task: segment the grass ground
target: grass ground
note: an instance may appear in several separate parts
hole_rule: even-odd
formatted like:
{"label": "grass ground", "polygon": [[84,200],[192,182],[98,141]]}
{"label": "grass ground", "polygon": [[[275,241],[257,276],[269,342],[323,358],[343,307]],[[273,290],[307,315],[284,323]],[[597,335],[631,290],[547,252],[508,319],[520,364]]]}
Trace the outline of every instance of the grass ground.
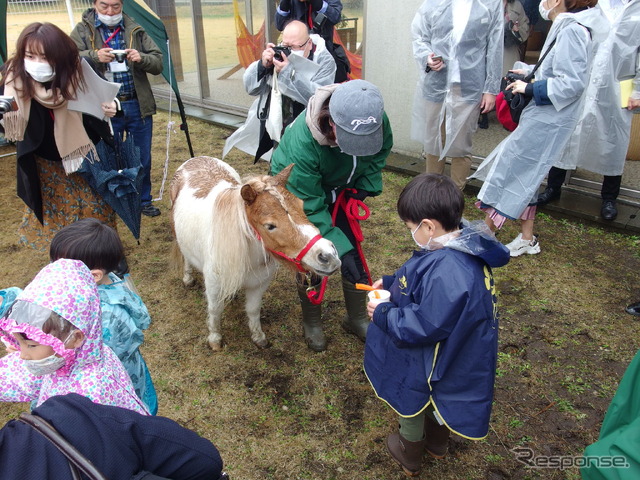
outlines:
{"label": "grass ground", "polygon": [[[362,371],[363,344],[340,329],[339,320],[345,314],[338,277],[330,280],[323,314],[329,341],[328,351],[318,354],[307,349],[302,338],[299,309],[291,272],[282,268],[264,298],[263,327],[273,347],[259,351],[249,340],[241,295],[226,306],[223,329],[227,345],[221,353],[213,354],[206,345],[206,308],[201,281],[188,290],[167,266],[172,237],[168,218],[169,202],[167,196],[157,203],[163,215],[142,220],[142,233],[139,245],[122,225],[120,229],[135,283],[153,318],[142,349],[158,390],[161,415],[169,417],[215,442],[233,479],[385,480],[405,478],[386,453],[383,440],[395,427],[394,413],[375,397]],[[623,312],[625,304],[639,300],[639,238],[540,213],[537,228],[543,253],[514,259],[506,267],[495,270],[500,316],[500,350],[491,428],[487,439],[477,442],[453,438],[449,457],[441,461],[425,460],[422,478],[453,479],[579,479],[578,469],[532,469],[517,461],[512,449],[521,446],[531,448],[536,455],[580,455],[585,446],[596,439],[605,412],[621,376],[638,347],[640,323]],[[373,216],[363,224],[367,257],[374,277],[391,272],[406,260],[415,244],[395,213],[396,198],[410,177],[384,172],[385,193],[368,201]],[[16,230],[24,207],[15,194],[15,158],[0,158],[0,286],[24,286],[47,261],[47,255],[18,246]],[[190,128],[196,154],[220,156],[227,131],[191,119]],[[155,119],[153,191],[159,190],[165,153],[167,115],[158,114]],[[253,165],[249,156],[234,151],[225,159],[243,175],[266,172],[266,164]],[[169,177],[189,155],[181,133],[173,135],[169,156]],[[25,404],[0,404],[0,425],[29,407]],[[498,236],[505,243],[517,235],[517,227],[509,223]],[[482,216],[473,207],[474,196],[467,196],[466,218],[478,219]]]}

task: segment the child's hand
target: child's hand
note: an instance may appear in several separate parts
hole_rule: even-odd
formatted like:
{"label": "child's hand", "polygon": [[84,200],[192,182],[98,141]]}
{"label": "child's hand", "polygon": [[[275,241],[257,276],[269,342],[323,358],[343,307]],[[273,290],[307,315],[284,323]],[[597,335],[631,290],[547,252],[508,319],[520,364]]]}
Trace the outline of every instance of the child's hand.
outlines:
{"label": "child's hand", "polygon": [[382,289],[383,287],[383,281],[382,279],[378,279],[372,284],[372,288],[377,289]]}
{"label": "child's hand", "polygon": [[372,320],[373,314],[375,309],[379,303],[370,301],[367,305],[367,313],[370,318],[370,322]]}

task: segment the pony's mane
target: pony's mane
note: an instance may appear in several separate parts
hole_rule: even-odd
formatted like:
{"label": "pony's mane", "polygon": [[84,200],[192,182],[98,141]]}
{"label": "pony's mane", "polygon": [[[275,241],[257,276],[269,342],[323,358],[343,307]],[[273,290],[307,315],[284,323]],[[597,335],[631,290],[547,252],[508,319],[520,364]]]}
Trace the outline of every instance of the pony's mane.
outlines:
{"label": "pony's mane", "polygon": [[[250,224],[245,209],[245,205],[240,193],[242,185],[235,185],[220,191],[214,203],[214,221],[212,227],[211,237],[213,245],[208,246],[209,251],[216,257],[212,262],[216,267],[216,276],[221,279],[221,284],[215,287],[219,289],[221,298],[225,301],[231,298],[243,285],[246,276],[252,273],[251,255],[258,247],[261,251],[265,263],[271,260],[269,255],[258,239],[254,230]],[[257,179],[250,180],[255,189],[263,191],[267,189],[265,183]]]}

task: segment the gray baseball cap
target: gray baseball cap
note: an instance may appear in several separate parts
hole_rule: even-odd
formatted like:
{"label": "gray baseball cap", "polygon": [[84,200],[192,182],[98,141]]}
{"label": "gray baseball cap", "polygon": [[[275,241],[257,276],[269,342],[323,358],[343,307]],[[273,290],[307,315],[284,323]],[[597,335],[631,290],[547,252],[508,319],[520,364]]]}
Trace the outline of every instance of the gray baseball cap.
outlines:
{"label": "gray baseball cap", "polygon": [[337,143],[341,150],[349,155],[364,156],[376,154],[381,150],[383,143],[383,131],[382,127],[384,107],[382,95],[377,87],[369,82],[362,80],[353,80],[342,84],[333,92],[329,104],[329,111],[336,128]]}

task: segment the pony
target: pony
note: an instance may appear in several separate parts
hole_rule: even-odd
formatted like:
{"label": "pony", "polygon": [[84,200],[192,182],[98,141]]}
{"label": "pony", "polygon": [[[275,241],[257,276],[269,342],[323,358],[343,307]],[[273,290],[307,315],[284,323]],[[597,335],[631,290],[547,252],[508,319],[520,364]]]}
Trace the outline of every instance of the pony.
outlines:
{"label": "pony", "polygon": [[270,345],[261,327],[260,316],[263,295],[270,283],[279,263],[322,276],[330,275],[340,268],[341,263],[336,249],[332,242],[321,237],[319,230],[308,220],[303,210],[303,202],[285,188],[293,163],[275,176],[255,176],[242,181],[237,172],[228,164],[216,158],[202,156],[189,159],[177,169],[171,183],[171,222],[175,241],[172,253],[174,261],[183,262],[183,282],[187,287],[193,284],[192,268],[203,273],[208,309],[208,344],[214,352],[222,349],[221,316],[225,303],[241,289],[245,288],[246,298],[245,308],[252,341],[261,349]]}

